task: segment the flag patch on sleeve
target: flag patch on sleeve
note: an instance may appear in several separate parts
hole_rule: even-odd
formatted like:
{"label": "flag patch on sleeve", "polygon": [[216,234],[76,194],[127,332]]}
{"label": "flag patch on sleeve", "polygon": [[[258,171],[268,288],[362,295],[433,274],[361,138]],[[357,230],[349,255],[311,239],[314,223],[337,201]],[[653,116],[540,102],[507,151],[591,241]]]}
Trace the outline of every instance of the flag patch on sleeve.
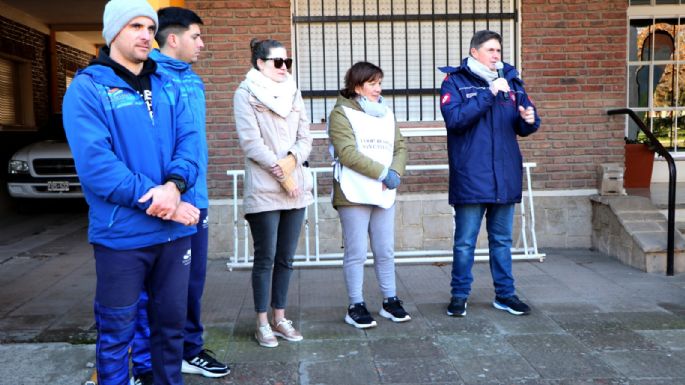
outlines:
{"label": "flag patch on sleeve", "polygon": [[441,106],[447,104],[451,99],[451,95],[449,93],[445,93],[447,94],[442,95],[441,100]]}

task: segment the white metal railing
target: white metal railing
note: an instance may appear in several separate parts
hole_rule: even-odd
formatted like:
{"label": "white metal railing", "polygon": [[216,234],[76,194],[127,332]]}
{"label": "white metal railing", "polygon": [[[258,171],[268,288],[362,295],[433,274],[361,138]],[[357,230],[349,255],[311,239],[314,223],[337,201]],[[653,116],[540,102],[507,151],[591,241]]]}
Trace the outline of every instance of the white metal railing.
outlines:
{"label": "white metal railing", "polygon": [[[332,167],[310,168],[313,178],[313,191],[314,203],[305,209],[304,234],[304,254],[295,256],[294,266],[341,266],[343,253],[320,253],[319,206],[318,178],[320,174],[332,173]],[[520,210],[521,226],[520,236],[512,249],[512,260],[544,260],[545,254],[538,251],[535,229],[535,217],[531,176],[531,168],[536,167],[536,163],[527,162],[523,163],[526,179],[526,188],[523,193],[523,198],[519,206]],[[228,269],[252,267],[252,257],[249,253],[249,226],[246,220],[242,218],[242,224],[239,223],[238,177],[244,177],[244,170],[228,170],[226,174],[232,178],[233,240],[233,251],[227,263]],[[395,263],[419,263],[452,262],[452,249],[447,250],[405,250],[395,251]],[[406,167],[406,171],[423,171],[448,170],[448,164],[439,165],[410,165]],[[488,248],[477,248],[475,252],[475,261],[488,261]],[[366,264],[373,264],[372,255],[369,251]],[[242,226],[242,248],[239,236],[240,228]],[[313,223],[310,222],[310,214],[313,210]],[[311,238],[313,238],[314,250],[311,250]],[[310,234],[313,226],[313,236]]]}

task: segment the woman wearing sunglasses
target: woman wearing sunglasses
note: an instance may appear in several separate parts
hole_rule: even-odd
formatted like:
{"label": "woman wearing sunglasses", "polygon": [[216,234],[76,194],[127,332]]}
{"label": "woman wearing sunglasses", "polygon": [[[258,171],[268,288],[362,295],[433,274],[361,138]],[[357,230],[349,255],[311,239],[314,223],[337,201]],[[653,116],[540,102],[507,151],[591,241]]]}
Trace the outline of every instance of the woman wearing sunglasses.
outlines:
{"label": "woman wearing sunglasses", "polygon": [[333,206],[337,209],[342,227],[344,247],[343,269],[349,301],[345,322],[357,328],[369,328],[378,325],[367,309],[362,292],[365,262],[367,257],[367,233],[374,257],[375,273],[384,299],[380,308],[379,315],[394,322],[405,322],[411,319],[396,294],[394,255],[394,219],[396,190],[406,165],[407,150],[392,111],[385,105],[381,94],[382,70],[370,62],[357,62],[345,74],[344,85],[329,118],[329,134],[334,160]]}
{"label": "woman wearing sunglasses", "polygon": [[[285,316],[288,288],[292,270],[292,264],[304,218],[305,207],[312,203],[312,176],[306,165],[313,144],[309,129],[309,122],[301,95],[292,77],[288,72],[292,64],[284,46],[279,41],[254,39],[250,42],[252,67],[236,91],[234,97],[234,112],[240,145],[245,155],[245,173],[243,203],[245,217],[249,224],[254,244],[254,260],[252,272],[252,284],[257,323],[255,337],[260,346],[275,348],[278,344],[276,336],[291,341],[301,341],[303,337]],[[272,309],[272,323],[268,321],[267,307]]]}

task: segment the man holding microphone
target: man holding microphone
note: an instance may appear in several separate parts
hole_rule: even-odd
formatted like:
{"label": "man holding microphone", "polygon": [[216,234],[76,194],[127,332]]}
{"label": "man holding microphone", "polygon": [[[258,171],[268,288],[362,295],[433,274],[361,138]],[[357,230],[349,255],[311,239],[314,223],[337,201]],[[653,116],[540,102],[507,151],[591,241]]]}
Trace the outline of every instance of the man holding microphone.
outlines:
{"label": "man holding microphone", "polygon": [[451,316],[465,316],[473,277],[471,271],[473,265],[475,248],[482,219],[485,214],[489,245],[489,263],[495,289],[494,307],[516,315],[530,314],[530,309],[515,293],[511,254],[513,221],[515,205],[522,200],[522,158],[516,136],[527,136],[539,128],[540,120],[515,67],[501,61],[502,37],[496,32],[484,30],[474,34],[470,46],[470,56],[464,59],[460,67],[440,67],[447,75],[441,86],[441,110],[447,130],[449,168],[449,203],[454,207],[455,223],[451,285],[451,300],[446,313]]}

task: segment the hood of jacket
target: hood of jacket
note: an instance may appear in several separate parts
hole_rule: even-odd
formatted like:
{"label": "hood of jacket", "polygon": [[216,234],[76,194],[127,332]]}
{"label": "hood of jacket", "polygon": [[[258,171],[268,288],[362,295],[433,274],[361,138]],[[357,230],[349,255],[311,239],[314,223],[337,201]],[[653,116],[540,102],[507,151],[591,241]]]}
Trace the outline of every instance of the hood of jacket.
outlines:
{"label": "hood of jacket", "polygon": [[[122,65],[113,60],[110,56],[110,48],[106,46],[100,48],[98,56],[90,62],[88,67],[79,72],[94,74],[98,76],[104,76],[105,81],[102,81],[102,83],[113,86],[122,86],[121,81],[123,81],[135,90],[140,92],[150,86],[149,80],[149,76],[157,72],[157,65],[155,61],[149,59],[144,62],[142,70],[138,75],[134,74]],[[104,71],[111,73],[110,76],[105,76],[101,70],[103,66],[112,70],[110,71]]]}
{"label": "hood of jacket", "polygon": [[150,54],[150,58],[154,61],[161,65],[163,65],[167,68],[182,72],[190,69],[191,65],[185,62],[174,58],[164,54],[158,49],[153,49]]}

